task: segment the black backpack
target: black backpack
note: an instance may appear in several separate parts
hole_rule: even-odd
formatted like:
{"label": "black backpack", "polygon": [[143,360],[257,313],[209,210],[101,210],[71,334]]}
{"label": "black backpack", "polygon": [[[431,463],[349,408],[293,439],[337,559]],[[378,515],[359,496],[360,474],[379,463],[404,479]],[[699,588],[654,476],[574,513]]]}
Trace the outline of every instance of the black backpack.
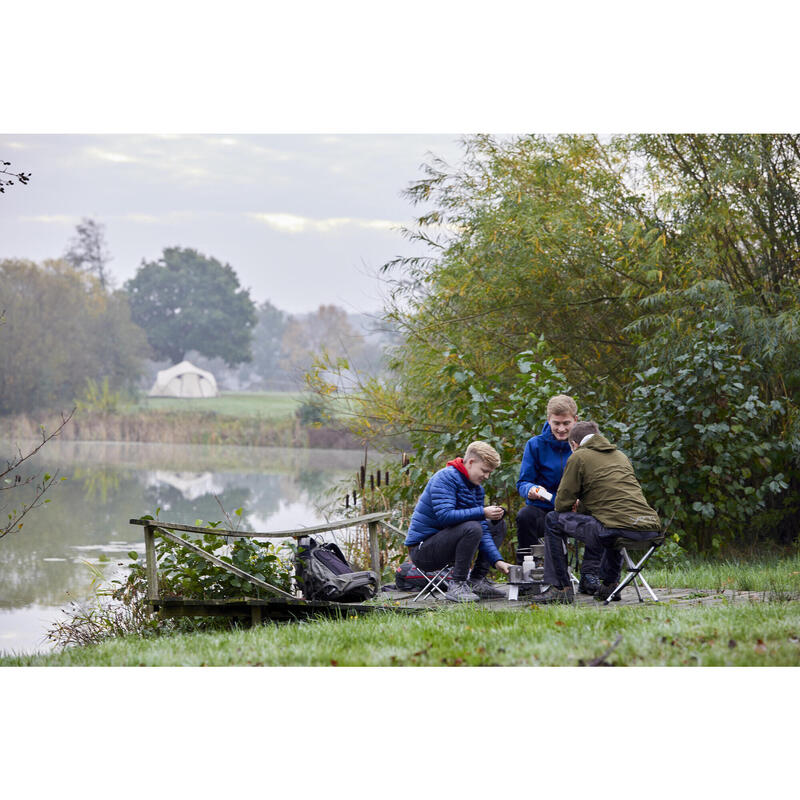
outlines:
{"label": "black backpack", "polygon": [[376,596],[378,588],[378,577],[374,571],[355,571],[345,558],[340,548],[334,543],[323,543],[310,536],[299,538],[295,559],[296,581],[305,599],[344,602],[360,602]]}

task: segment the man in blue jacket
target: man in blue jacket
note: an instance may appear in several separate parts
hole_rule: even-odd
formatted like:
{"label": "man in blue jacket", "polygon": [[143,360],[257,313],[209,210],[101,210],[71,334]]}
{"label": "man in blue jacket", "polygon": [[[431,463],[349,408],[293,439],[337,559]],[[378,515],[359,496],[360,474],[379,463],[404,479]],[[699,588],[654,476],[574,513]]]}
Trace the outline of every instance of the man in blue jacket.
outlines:
{"label": "man in blue jacket", "polygon": [[[521,563],[522,559],[519,551],[541,542],[544,536],[546,515],[554,509],[553,498],[556,494],[568,459],[572,452],[568,440],[570,431],[577,420],[577,405],[572,397],[562,394],[550,398],[546,408],[547,419],[540,434],[532,437],[527,443],[524,452],[517,485],[518,494],[525,499],[526,503],[517,515],[518,549],[517,562]],[[581,567],[580,592],[595,595],[601,587],[598,572],[603,550],[587,543]]]}
{"label": "man in blue jacket", "polygon": [[[486,442],[474,442],[469,445],[463,458],[456,458],[434,474],[428,482],[414,510],[404,544],[408,547],[411,561],[422,571],[433,571],[452,563],[452,578],[446,594],[447,599],[457,602],[506,597],[506,592],[487,577],[492,566],[507,574],[509,566],[503,559],[498,549],[506,534],[503,508],[499,506],[484,506],[485,492],[481,485],[500,464],[500,455]],[[470,566],[477,553],[477,560],[470,572]]]}

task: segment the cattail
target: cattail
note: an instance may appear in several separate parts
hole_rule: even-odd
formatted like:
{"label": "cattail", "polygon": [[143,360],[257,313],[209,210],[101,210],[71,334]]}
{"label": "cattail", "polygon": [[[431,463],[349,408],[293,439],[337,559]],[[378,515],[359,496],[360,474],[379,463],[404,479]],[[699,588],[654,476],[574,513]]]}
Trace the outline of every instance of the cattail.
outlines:
{"label": "cattail", "polygon": [[363,490],[365,487],[365,481],[366,475],[365,466],[362,465],[360,469],[360,488]]}
{"label": "cattail", "polygon": [[380,489],[381,483],[381,473],[379,469],[376,474],[377,474],[377,485]]}
{"label": "cattail", "polygon": [[388,469],[385,473],[385,484],[388,488],[389,484],[389,474]]}

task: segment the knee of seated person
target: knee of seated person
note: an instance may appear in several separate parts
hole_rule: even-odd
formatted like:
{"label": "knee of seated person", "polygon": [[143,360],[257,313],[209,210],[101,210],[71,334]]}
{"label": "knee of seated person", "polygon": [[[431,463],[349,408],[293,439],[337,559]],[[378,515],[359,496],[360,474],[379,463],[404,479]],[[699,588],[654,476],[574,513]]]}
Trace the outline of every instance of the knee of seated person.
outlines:
{"label": "knee of seated person", "polygon": [[518,512],[516,516],[517,521],[528,518],[534,518],[540,515],[545,510],[533,505],[523,505],[521,509]]}
{"label": "knee of seated person", "polygon": [[470,536],[480,538],[483,533],[483,528],[481,522],[474,520],[470,520],[464,524],[463,533],[464,536]]}

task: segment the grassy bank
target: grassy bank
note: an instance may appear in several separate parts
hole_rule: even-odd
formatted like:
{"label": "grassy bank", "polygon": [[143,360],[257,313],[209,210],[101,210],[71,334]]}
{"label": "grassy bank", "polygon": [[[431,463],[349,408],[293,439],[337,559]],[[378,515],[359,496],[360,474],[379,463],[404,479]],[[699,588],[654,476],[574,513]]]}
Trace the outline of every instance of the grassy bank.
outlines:
{"label": "grassy bank", "polygon": [[719,559],[706,559],[694,557],[679,565],[668,568],[664,566],[648,567],[644,573],[651,585],[669,589],[687,587],[720,591],[725,590],[767,592],[772,599],[788,599],[800,595],[800,554],[794,553],[787,555],[776,553],[765,555],[757,551],[750,555],[745,554]]}
{"label": "grassy bank", "polygon": [[[263,392],[258,393],[224,394],[218,397],[201,400],[183,400],[164,398],[146,398],[135,404],[126,405],[113,412],[77,411],[60,436],[64,440],[85,441],[156,442],[178,444],[208,444],[357,449],[364,445],[335,424],[314,428],[300,425],[294,414],[302,398],[297,393]],[[41,413],[0,418],[0,438],[14,441],[40,438],[41,424],[48,430],[54,429],[60,420],[57,413]]]}
{"label": "grassy bank", "polygon": [[529,607],[519,611],[457,606],[410,616],[385,613],[339,620],[317,620],[300,624],[275,624],[227,632],[184,634],[152,639],[126,638],[46,656],[6,657],[0,660],[2,666],[46,665],[57,666],[450,666],[582,666],[602,656],[619,638],[619,643],[605,659],[607,664],[621,666],[800,666],[800,602],[737,602],[708,606],[678,607],[667,604],[624,607]]}

